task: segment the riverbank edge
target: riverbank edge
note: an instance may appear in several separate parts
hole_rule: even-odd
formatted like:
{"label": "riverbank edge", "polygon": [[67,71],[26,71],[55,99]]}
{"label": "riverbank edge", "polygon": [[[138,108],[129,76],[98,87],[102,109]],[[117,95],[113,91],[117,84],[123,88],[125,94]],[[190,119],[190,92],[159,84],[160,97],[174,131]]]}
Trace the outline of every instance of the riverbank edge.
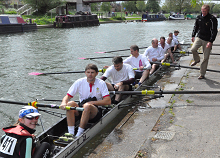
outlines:
{"label": "riverbank edge", "polygon": [[[114,23],[120,23],[133,22],[141,22],[141,20],[118,20],[116,21],[103,21],[99,23],[101,24]],[[48,25],[37,25],[37,29],[51,28],[54,28],[54,25],[52,24]]]}

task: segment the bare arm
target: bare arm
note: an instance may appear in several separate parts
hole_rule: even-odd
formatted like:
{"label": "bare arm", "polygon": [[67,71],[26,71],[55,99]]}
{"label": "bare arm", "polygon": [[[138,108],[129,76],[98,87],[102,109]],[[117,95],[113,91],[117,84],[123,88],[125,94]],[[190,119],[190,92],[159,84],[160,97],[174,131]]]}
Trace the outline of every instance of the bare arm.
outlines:
{"label": "bare arm", "polygon": [[66,95],[63,99],[61,104],[60,107],[61,109],[65,110],[65,106],[66,107],[68,102],[70,101],[71,97],[68,95]]}

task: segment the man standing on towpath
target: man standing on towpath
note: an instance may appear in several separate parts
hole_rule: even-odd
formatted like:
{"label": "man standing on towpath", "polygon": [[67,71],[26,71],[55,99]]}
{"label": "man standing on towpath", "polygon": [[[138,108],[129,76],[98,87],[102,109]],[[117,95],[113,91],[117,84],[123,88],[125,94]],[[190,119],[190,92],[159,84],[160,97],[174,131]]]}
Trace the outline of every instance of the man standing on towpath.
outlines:
{"label": "man standing on towpath", "polygon": [[[198,52],[197,53],[198,48],[202,46],[203,48],[203,52],[204,58],[201,64],[200,69],[200,77],[199,75],[198,79],[204,79],[205,77],[206,70],[208,65],[208,62],[213,43],[216,37],[218,31],[217,28],[218,24],[217,20],[214,16],[209,13],[210,7],[209,5],[205,4],[204,4],[201,9],[201,15],[197,16],[196,20],[192,34],[192,42],[194,42],[192,47],[191,50],[193,54],[194,61],[191,65],[191,66],[195,66],[196,64],[200,62],[200,58]],[[195,36],[197,33],[197,37],[195,41]]]}

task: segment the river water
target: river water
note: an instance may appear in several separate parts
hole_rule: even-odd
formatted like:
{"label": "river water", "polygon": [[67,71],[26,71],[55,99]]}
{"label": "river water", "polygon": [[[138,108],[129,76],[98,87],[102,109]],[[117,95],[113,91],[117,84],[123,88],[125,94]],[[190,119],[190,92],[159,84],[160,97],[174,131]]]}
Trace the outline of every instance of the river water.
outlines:
{"label": "river water", "polygon": [[[131,45],[136,44],[140,47],[150,46],[152,37],[158,38],[162,36],[167,37],[169,32],[176,30],[180,30],[179,38],[179,42],[190,43],[194,20],[184,20],[182,21],[169,21],[142,23],[121,23],[101,24],[100,26],[94,27],[67,29],[55,29],[51,28],[45,29],[40,29],[35,32],[22,33],[14,34],[0,35],[0,91],[0,99],[5,100],[9,100],[21,102],[28,102],[43,98],[50,99],[61,99],[65,96],[67,91],[74,81],[79,78],[84,77],[84,74],[67,74],[59,75],[33,76],[29,75],[30,72],[40,72],[44,73],[49,72],[60,72],[84,70],[85,66],[89,63],[95,63],[100,70],[103,66],[111,64],[111,59],[87,60],[80,60],[79,57],[95,57],[104,56],[125,55],[130,55],[129,51],[104,54],[98,54],[93,52],[99,52],[124,49],[128,49]],[[11,125],[18,119],[18,112],[23,105],[19,105],[0,103],[0,128]],[[41,119],[46,130],[48,128],[53,124],[57,122],[60,118],[41,112],[42,116]],[[37,128],[37,134],[43,131],[41,126]],[[60,102],[46,102],[52,104],[53,103],[60,104]],[[53,110],[58,112],[65,113],[61,110]],[[144,49],[140,49],[140,53],[144,53]],[[0,131],[0,135],[2,135],[3,131]],[[73,99],[78,100],[77,96]],[[100,77],[101,73],[97,76]]]}

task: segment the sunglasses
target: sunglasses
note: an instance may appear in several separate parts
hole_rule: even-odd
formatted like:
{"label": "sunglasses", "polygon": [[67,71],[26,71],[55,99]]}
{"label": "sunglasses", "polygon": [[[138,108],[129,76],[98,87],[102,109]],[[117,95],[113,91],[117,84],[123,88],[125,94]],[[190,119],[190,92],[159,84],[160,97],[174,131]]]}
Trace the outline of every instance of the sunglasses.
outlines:
{"label": "sunglasses", "polygon": [[27,118],[29,120],[33,120],[34,119],[38,120],[39,118],[39,116],[35,116],[37,117],[30,117],[32,118],[28,117],[24,117]]}

